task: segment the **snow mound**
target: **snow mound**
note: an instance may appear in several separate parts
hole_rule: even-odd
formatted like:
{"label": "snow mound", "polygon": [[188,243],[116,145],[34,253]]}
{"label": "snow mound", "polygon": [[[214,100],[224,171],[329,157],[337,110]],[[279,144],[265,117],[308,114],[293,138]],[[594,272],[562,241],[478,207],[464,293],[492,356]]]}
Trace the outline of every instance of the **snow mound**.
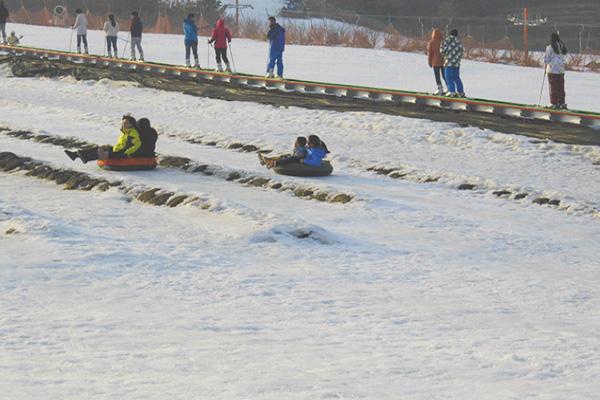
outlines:
{"label": "snow mound", "polygon": [[250,239],[250,243],[272,243],[282,241],[290,241],[305,240],[322,245],[332,245],[339,244],[343,242],[340,237],[320,227],[312,225],[288,224],[281,224],[269,228],[252,235]]}

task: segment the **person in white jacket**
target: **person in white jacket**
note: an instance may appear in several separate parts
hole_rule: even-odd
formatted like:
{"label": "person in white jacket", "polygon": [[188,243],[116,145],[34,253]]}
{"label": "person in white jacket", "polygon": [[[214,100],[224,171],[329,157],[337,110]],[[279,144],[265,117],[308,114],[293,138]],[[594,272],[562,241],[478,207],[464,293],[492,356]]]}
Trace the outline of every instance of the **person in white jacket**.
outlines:
{"label": "person in white jacket", "polygon": [[113,57],[112,52],[111,54],[111,49],[114,49],[114,58],[118,58],[117,39],[118,38],[119,26],[113,14],[110,14],[107,21],[105,23],[103,29],[105,33],[106,37],[107,47],[108,53],[108,57]]}
{"label": "person in white jacket", "polygon": [[85,54],[88,54],[87,29],[87,17],[83,14],[82,10],[78,8],[76,11],[76,19],[74,25],[72,29],[76,29],[77,33],[77,52],[81,54],[81,43],[83,42],[84,46],[84,50]]}
{"label": "person in white jacket", "polygon": [[567,107],[565,99],[565,56],[567,53],[567,48],[560,38],[558,33],[552,33],[551,38],[551,42],[546,49],[544,60],[550,88],[550,96],[551,108],[558,109],[566,109]]}

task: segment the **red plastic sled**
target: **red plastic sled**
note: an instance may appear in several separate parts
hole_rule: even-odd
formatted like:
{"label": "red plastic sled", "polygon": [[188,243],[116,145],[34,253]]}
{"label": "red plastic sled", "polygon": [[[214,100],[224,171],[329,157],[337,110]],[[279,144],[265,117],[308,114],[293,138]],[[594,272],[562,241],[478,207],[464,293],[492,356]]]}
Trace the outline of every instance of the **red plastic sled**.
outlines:
{"label": "red plastic sled", "polygon": [[156,158],[143,158],[138,158],[112,159],[102,160],[98,160],[97,163],[99,167],[106,170],[123,171],[127,171],[150,170],[156,169],[157,165]]}

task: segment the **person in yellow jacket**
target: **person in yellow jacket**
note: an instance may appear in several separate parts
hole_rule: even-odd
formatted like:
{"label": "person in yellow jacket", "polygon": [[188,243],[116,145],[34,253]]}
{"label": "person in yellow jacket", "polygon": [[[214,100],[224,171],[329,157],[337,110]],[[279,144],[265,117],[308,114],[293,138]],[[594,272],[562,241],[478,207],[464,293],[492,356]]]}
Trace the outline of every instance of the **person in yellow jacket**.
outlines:
{"label": "person in yellow jacket", "polygon": [[89,161],[101,159],[110,159],[136,157],[138,151],[142,146],[140,135],[136,127],[136,120],[129,114],[123,116],[122,121],[121,134],[116,145],[112,146],[106,146],[83,149],[76,151],[65,150],[65,153],[74,161],[79,157],[84,164]]}
{"label": "person in yellow jacket", "polygon": [[10,46],[17,46],[20,44],[20,40],[24,37],[21,35],[22,36],[17,36],[15,32],[13,30],[10,35],[8,37],[6,41],[6,43]]}

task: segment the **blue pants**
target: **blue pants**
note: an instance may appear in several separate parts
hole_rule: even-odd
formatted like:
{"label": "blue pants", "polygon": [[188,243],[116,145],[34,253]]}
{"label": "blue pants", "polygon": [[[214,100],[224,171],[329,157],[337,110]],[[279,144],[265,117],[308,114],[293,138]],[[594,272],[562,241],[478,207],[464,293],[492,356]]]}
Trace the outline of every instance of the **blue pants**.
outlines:
{"label": "blue pants", "polygon": [[460,67],[445,67],[444,75],[445,75],[447,85],[449,93],[464,93],[463,83],[460,77]]}
{"label": "blue pants", "polygon": [[277,64],[277,76],[278,76],[282,77],[283,75],[284,68],[283,61],[283,52],[271,52],[269,56],[269,62],[267,67],[268,71],[273,71],[275,67],[275,64]]}

